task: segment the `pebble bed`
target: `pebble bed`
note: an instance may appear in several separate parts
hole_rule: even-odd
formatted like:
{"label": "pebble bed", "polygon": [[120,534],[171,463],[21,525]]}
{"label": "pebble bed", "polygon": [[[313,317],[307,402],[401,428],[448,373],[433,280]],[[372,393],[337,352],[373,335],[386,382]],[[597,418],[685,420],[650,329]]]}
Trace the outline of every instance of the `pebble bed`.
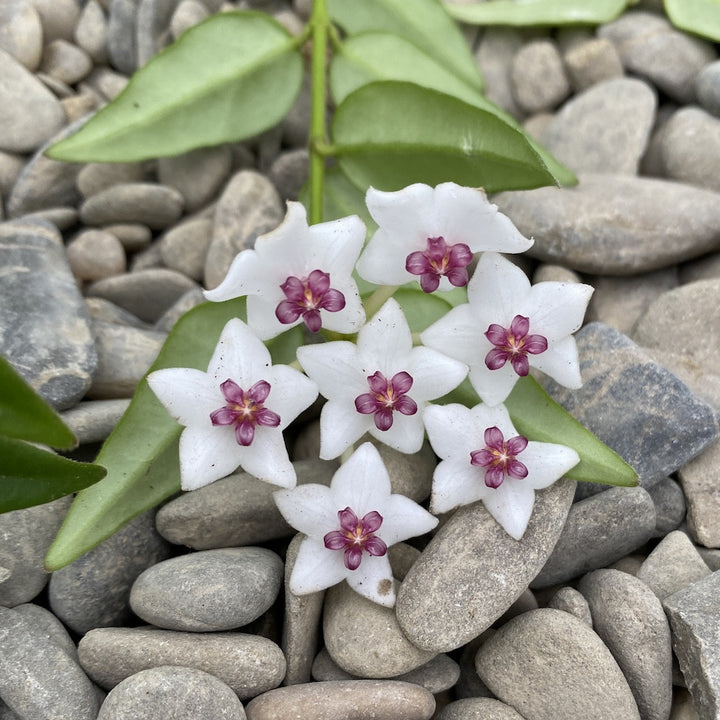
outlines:
{"label": "pebble bed", "polygon": [[[138,517],[96,549],[49,576],[42,560],[69,506],[70,498],[0,516],[0,719],[7,720],[359,718],[475,720],[717,720],[720,716],[720,446],[717,441],[720,389],[720,63],[715,45],[672,28],[657,2],[644,2],[618,19],[594,30],[466,30],[491,98],[526,123],[526,128],[580,176],[578,187],[502,193],[493,199],[535,243],[522,267],[535,280],[583,281],[595,287],[586,325],[578,334],[584,386],[575,392],[549,384],[549,393],[639,471],[639,487],[610,489],[563,480],[539,493],[529,528],[520,543],[508,537],[481,505],[466,506],[445,519],[427,546],[399,544],[389,552],[399,587],[396,610],[376,606],[343,585],[301,598],[283,589],[299,545],[272,502],[272,487],[240,472]],[[44,149],[121,91],[131,73],[186,28],[233,4],[214,0],[7,0],[0,4],[0,267],[0,350],[60,412],[82,442],[78,455],[90,460],[119,418],[177,318],[222,279],[234,255],[282,221],[285,199],[295,199],[307,175],[308,88],[282,125],[249,142],[198,150],[180,157],[127,165],[61,164],[43,157]],[[413,457],[382,449],[394,489],[422,502],[428,498],[435,459],[428,447]],[[336,464],[318,460],[318,422],[310,420],[295,437],[293,456],[300,482],[329,482]],[[236,3],[270,12],[293,32],[301,27],[309,2],[257,1]]]}

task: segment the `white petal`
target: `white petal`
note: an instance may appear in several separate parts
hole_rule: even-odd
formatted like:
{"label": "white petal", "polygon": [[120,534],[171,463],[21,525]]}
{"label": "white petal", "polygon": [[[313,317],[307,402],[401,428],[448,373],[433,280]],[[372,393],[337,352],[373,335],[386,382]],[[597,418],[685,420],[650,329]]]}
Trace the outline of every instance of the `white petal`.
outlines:
{"label": "white petal", "polygon": [[266,293],[261,296],[248,296],[247,301],[247,310],[248,324],[260,340],[265,341],[272,339],[289,329],[303,323],[300,316],[294,323],[284,324],[278,320],[275,314],[276,307],[285,297],[280,293]]}
{"label": "white petal", "polygon": [[385,505],[391,493],[391,484],[386,468],[376,448],[371,443],[367,442],[362,444],[336,472],[331,483],[332,497],[338,510],[349,506],[359,518],[372,511],[385,515]]}
{"label": "white petal", "polygon": [[576,389],[582,386],[577,345],[574,337],[568,336],[560,341],[549,343],[548,350],[537,355],[528,355],[530,365],[541,370],[565,387]]}
{"label": "white petal", "polygon": [[279,430],[285,429],[301,412],[307,408],[317,399],[318,391],[317,385],[310,379],[298,371],[286,365],[274,365],[264,373],[264,379],[272,385],[264,406],[280,415],[281,420]]}
{"label": "white petal", "polygon": [[504,402],[508,397],[519,377],[513,368],[511,362],[506,362],[504,366],[496,370],[491,370],[484,364],[484,354],[478,363],[470,367],[469,378],[473,387],[484,403],[494,406]]}
{"label": "white petal", "polygon": [[459,506],[473,503],[481,499],[484,482],[484,471],[478,469],[470,464],[470,458],[469,453],[466,460],[446,460],[439,463],[434,472],[430,508],[433,513],[443,513],[448,512]]}
{"label": "white petal", "polygon": [[466,378],[468,371],[468,366],[464,363],[449,357],[442,353],[427,347],[420,347],[413,348],[410,354],[407,372],[413,377],[413,386],[408,394],[417,402],[434,399],[443,396],[459,385]]}
{"label": "white petal", "polygon": [[343,293],[346,303],[342,310],[335,312],[324,310],[320,311],[322,323],[322,327],[334,332],[345,334],[352,334],[358,332],[365,322],[365,312],[356,283],[352,279],[342,280],[338,283],[332,282],[331,287]]}
{"label": "white petal", "polygon": [[372,283],[392,286],[404,284],[411,280],[418,279],[405,269],[406,258],[413,251],[422,248],[409,245],[405,240],[405,235],[398,237],[381,228],[374,233],[360,257],[357,263],[357,272],[360,277]]}
{"label": "white petal", "polygon": [[373,415],[363,415],[357,412],[353,403],[348,400],[330,400],[323,407],[320,418],[320,459],[329,460],[338,457],[349,447],[363,436],[373,425]]}
{"label": "white petal", "polygon": [[313,538],[322,540],[325,534],[338,528],[338,522],[337,512],[343,508],[336,508],[329,487],[317,484],[307,484],[297,486],[290,490],[279,490],[273,493],[273,497],[280,512],[288,523],[297,530]]}
{"label": "white petal", "polygon": [[571,448],[558,444],[529,441],[527,448],[517,457],[528,469],[528,475],[525,480],[535,489],[539,489],[547,487],[563,476],[572,468],[579,463],[580,459],[576,451]]}
{"label": "white petal", "polygon": [[517,540],[521,539],[526,529],[531,516],[535,498],[534,490],[527,484],[523,484],[523,480],[514,479],[506,477],[501,486],[497,489],[487,488],[483,496],[483,501],[487,509],[510,536]]}
{"label": "white petal", "polygon": [[204,291],[205,298],[210,301],[219,302],[247,295],[256,294],[262,292],[265,282],[265,274],[262,262],[254,250],[248,249],[240,252],[234,259],[225,278],[216,288]]}
{"label": "white petal", "polygon": [[409,253],[416,249],[425,249],[425,242],[428,237],[436,236],[439,230],[434,203],[435,190],[428,185],[416,183],[394,192],[383,192],[370,187],[366,194],[366,204],[371,215],[378,225],[393,238],[403,238]]}
{"label": "white petal", "polygon": [[148,385],[168,411],[171,416],[184,426],[200,424],[212,427],[209,417],[210,413],[224,405],[225,401],[218,384],[204,372],[189,368],[168,368],[155,371],[147,377]]}
{"label": "white petal", "polygon": [[518,313],[530,317],[530,333],[538,333],[545,336],[548,340],[558,340],[576,331],[581,327],[587,306],[594,290],[591,286],[578,283],[543,282],[533,285],[526,299],[518,305]]}
{"label": "white petal", "polygon": [[306,255],[309,259],[310,270],[317,268],[330,274],[331,286],[340,289],[337,284],[339,278],[345,280],[351,276],[366,237],[366,227],[360,218],[356,214],[335,220],[310,226],[305,245]]}
{"label": "white petal", "polygon": [[508,328],[514,316],[518,314],[517,307],[526,297],[530,291],[530,283],[523,271],[498,253],[486,252],[480,258],[476,270],[468,284],[468,300],[473,309],[476,321],[481,327],[479,332],[484,333],[490,323],[496,323]]}
{"label": "white petal", "polygon": [[307,222],[306,210],[302,204],[297,202],[288,202],[286,215],[281,224],[272,231],[257,238],[255,242],[255,250],[262,261],[266,284],[278,285],[285,281],[289,274],[299,277],[298,273],[305,273],[307,258],[307,244],[309,237],[309,230]]}
{"label": "white petal", "polygon": [[419,411],[413,415],[406,416],[398,412],[393,412],[393,425],[387,430],[379,430],[374,423],[374,419],[369,429],[370,435],[387,446],[406,454],[414,454],[421,449],[424,438],[424,427],[421,414],[422,407],[419,405]]}
{"label": "white petal", "polygon": [[235,471],[240,464],[240,454],[233,427],[229,426],[214,426],[208,422],[208,427],[191,426],[185,429],[181,435],[179,445],[181,484],[182,490],[194,490],[226,476]]}
{"label": "white petal", "polygon": [[238,445],[240,452],[240,464],[246,472],[263,481],[283,487],[290,488],[295,487],[297,478],[295,470],[289,459],[282,433],[279,428],[256,426],[254,438],[250,446],[244,447]]}
{"label": "white petal", "polygon": [[409,538],[424,535],[437,526],[439,520],[412,500],[401,494],[392,494],[385,504],[385,513],[383,522],[377,534],[390,546]]}
{"label": "white petal", "polygon": [[[392,297],[380,309],[366,325],[359,331],[357,340],[358,356],[361,363],[365,363],[364,369],[367,376],[379,370],[386,376],[405,369],[404,365],[412,348],[412,338],[408,324],[400,306]],[[368,365],[375,363],[374,368]]]}
{"label": "white petal", "polygon": [[478,361],[483,348],[489,344],[478,324],[473,308],[467,303],[451,309],[446,315],[431,325],[421,333],[421,340],[424,345],[471,366]]}
{"label": "white petal", "polygon": [[494,406],[486,404],[480,404],[471,409],[471,415],[473,426],[476,430],[475,435],[479,442],[479,446],[472,448],[472,450],[479,449],[484,446],[484,433],[486,429],[495,426],[499,428],[506,440],[519,434],[513,425],[506,407],[501,404]]}
{"label": "white petal", "polygon": [[478,448],[473,447],[475,432],[470,410],[461,404],[449,404],[444,406],[436,405],[428,405],[423,412],[423,419],[430,443],[436,455],[445,460],[456,460],[469,461],[469,453]]}
{"label": "white petal", "polygon": [[480,251],[492,251],[512,253],[523,252],[533,245],[532,241],[525,238],[517,229],[508,217],[498,212],[497,206],[489,202],[484,192],[480,189],[464,187],[451,183],[444,183],[435,187],[434,200],[439,225],[442,229],[442,234],[448,244],[465,243],[473,253]]}
{"label": "white petal", "polygon": [[319,344],[299,347],[296,352],[298,360],[307,374],[317,385],[321,394],[328,399],[339,399],[352,400],[360,394],[369,391],[365,373],[361,369],[356,346],[348,341],[335,341]]}
{"label": "white petal", "polygon": [[380,557],[373,556],[363,553],[362,561],[356,570],[348,572],[346,579],[351,588],[359,594],[376,603],[386,607],[393,607],[395,603],[395,596],[392,572],[387,554]]}
{"label": "white petal", "polygon": [[264,370],[270,367],[271,363],[270,354],[266,347],[242,320],[234,318],[225,325],[208,367],[208,375],[220,384],[229,378],[233,380],[245,391],[252,385],[263,377]]}
{"label": "white petal", "polygon": [[350,572],[344,565],[342,552],[329,550],[324,545],[322,541],[312,538],[305,538],[300,545],[290,579],[289,585],[291,592],[297,595],[303,595],[326,589],[342,581]]}

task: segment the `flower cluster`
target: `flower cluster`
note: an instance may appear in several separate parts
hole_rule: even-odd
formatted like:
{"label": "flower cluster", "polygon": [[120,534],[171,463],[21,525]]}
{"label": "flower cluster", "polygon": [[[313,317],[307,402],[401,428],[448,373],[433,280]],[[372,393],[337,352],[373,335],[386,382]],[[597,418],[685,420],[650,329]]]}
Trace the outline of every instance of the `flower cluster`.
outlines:
{"label": "flower cluster", "polygon": [[[290,581],[290,591],[300,594],[321,590],[345,579],[358,592],[383,605],[393,606],[396,593],[386,550],[394,543],[432,530],[438,520],[414,501],[391,492],[390,479],[376,448],[367,442],[350,451],[366,435],[403,453],[419,452],[426,435],[440,461],[434,473],[430,511],[439,514],[480,500],[511,537],[521,539],[534,506],[534,491],[549,486],[580,461],[574,449],[531,440],[516,432],[504,403],[517,381],[535,367],[569,388],[580,387],[578,355],[573,333],[580,327],[592,289],[582,284],[545,282],[532,286],[522,271],[499,253],[521,253],[533,244],[478,190],[445,183],[434,188],[417,183],[398,192],[367,191],[367,207],[378,227],[363,251],[366,228],[356,215],[308,227],[304,206],[290,201],[285,222],[235,258],[223,283],[204,294],[214,302],[247,295],[247,324],[238,318],[226,324],[206,372],[187,368],[160,369],[147,377],[151,389],[184,428],[180,440],[181,485],[186,491],[201,487],[240,468],[283,489],[273,495],[286,521],[305,535]],[[328,487],[313,484],[296,487],[296,477],[283,440],[283,430],[321,394],[326,400],[320,414],[320,458],[345,460]],[[412,333],[401,303],[391,297],[394,286],[409,284],[426,294],[467,287],[467,302],[454,306],[417,336]],[[312,334],[326,329],[346,338],[297,347],[297,360],[303,371],[273,363],[264,342],[301,323]],[[366,281],[388,287],[377,290],[387,299],[375,313],[366,312],[353,272]],[[467,378],[482,402],[473,406],[437,403]],[[477,253],[482,253],[471,277],[469,270]]]}

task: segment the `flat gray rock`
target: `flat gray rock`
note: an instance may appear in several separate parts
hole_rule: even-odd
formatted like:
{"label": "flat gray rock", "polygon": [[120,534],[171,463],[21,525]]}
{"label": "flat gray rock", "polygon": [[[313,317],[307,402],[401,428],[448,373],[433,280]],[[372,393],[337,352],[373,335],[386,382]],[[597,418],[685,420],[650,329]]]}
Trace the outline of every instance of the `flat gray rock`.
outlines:
{"label": "flat gray rock", "polygon": [[477,672],[496,697],[514,708],[525,718],[536,720],[555,720],[561,707],[563,720],[639,720],[640,716],[631,691],[618,665],[602,641],[587,625],[570,614],[557,610],[546,608],[526,613],[511,620],[481,646],[476,657]]}
{"label": "flat gray rock", "polygon": [[554,156],[576,173],[595,172],[637,175],[640,160],[645,150],[654,121],[657,103],[656,94],[652,88],[641,80],[630,78],[617,78],[594,85],[564,104],[542,134],[541,142]]}
{"label": "flat gray rock", "polygon": [[677,657],[688,688],[693,698],[693,704],[700,720],[715,720],[720,714],[720,647],[717,640],[720,635],[720,570],[666,598],[663,605],[670,621],[673,635],[673,649]]}
{"label": "flat gray rock", "polygon": [[88,163],[81,166],[76,182],[77,188],[83,198],[87,199],[92,196],[117,184],[134,183],[141,183],[145,178],[145,169],[141,163]]}
{"label": "flat gray rock", "polygon": [[510,537],[479,502],[459,509],[439,529],[399,588],[396,611],[400,626],[408,639],[415,645],[428,651],[445,652],[461,646],[479,635],[501,616],[523,592],[545,563],[562,530],[574,494],[575,482],[561,480],[537,494],[532,516],[522,540],[517,541]]}
{"label": "flat gray rock", "polygon": [[[660,481],[648,490],[655,506],[656,520],[655,537],[663,538],[670,532],[677,529],[682,523],[686,516],[686,502],[683,489],[676,481],[669,477]],[[709,451],[705,451],[699,458],[703,456]],[[696,463],[697,459],[689,464]]]}
{"label": "flat gray rock", "polygon": [[648,493],[641,487],[617,487],[602,492],[575,503],[571,508],[561,534],[545,565],[530,585],[534,588],[541,588],[568,581],[590,570],[604,567],[616,561],[645,544],[653,535],[656,521],[653,502]]}
{"label": "flat gray rock", "polygon": [[284,677],[286,665],[282,652],[276,644],[261,636],[238,633],[188,633],[149,628],[99,628],[86,633],[78,647],[80,663],[93,680],[105,689],[111,689],[128,677],[143,670],[164,665],[179,665],[200,669],[215,676],[231,687],[240,699],[250,698],[278,686]]}
{"label": "flat gray rock", "polygon": [[57,230],[45,222],[12,221],[0,224],[0,265],[3,269],[3,278],[0,284],[0,352],[37,391],[56,409],[64,409],[77,403],[86,393],[97,364],[97,359],[85,305],[68,265],[61,237]]}
{"label": "flat gray rock", "polygon": [[680,469],[678,474],[687,503],[687,516],[688,530],[696,542],[710,548],[720,548],[720,445],[716,443]]}
{"label": "flat gray rock", "polygon": [[621,669],[632,691],[643,720],[668,720],[672,702],[672,654],[670,629],[660,601],[645,583],[629,574],[614,570],[598,570],[585,576],[580,582],[579,589],[588,601],[593,620],[593,628],[610,650]]}
{"label": "flat gray rock", "polygon": [[280,589],[283,575],[283,563],[277,555],[268,549],[256,547],[241,547],[210,550],[192,553],[165,560],[146,569],[134,582],[130,595],[130,604],[136,615],[155,626],[172,630],[202,632],[229,630],[247,625],[258,618],[273,605]]}
{"label": "flat gray rock", "polygon": [[446,705],[436,716],[436,720],[524,720],[520,714],[510,706],[496,699],[483,697],[474,697],[457,700]]}
{"label": "flat gray rock", "polygon": [[720,249],[720,199],[716,193],[671,181],[615,174],[585,173],[580,176],[578,186],[569,188],[549,187],[526,191],[505,192],[493,197],[500,210],[511,218],[522,234],[536,239],[528,254],[543,261],[559,263],[582,272],[605,275],[632,275],[662,268]]}

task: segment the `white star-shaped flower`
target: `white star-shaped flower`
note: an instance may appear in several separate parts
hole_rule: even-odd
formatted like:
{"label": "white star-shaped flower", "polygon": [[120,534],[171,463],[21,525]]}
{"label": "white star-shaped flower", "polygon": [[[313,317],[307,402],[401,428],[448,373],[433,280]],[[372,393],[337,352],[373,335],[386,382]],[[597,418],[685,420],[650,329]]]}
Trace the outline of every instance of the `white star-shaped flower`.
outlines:
{"label": "white star-shaped flower", "polygon": [[320,419],[321,459],[334,459],[367,432],[380,441],[404,453],[414,453],[420,450],[425,435],[421,412],[427,401],[443,396],[460,384],[467,374],[467,365],[426,347],[413,347],[410,329],[399,304],[391,298],[358,333],[357,345],[345,340],[297,348],[297,357],[306,373],[317,383],[321,393],[328,401],[323,407]]}
{"label": "white star-shaped flower", "polygon": [[247,472],[264,481],[284,487],[294,487],[296,480],[295,470],[289,460],[282,433],[285,427],[318,397],[317,385],[303,374],[286,365],[272,365],[271,355],[265,346],[240,319],[232,319],[224,328],[206,372],[190,368],[172,368],[157,370],[147,377],[149,386],[171,415],[184,427],[179,445],[181,485],[183,490],[194,490],[232,473],[240,466]]}
{"label": "white star-shaped flower", "polygon": [[424,412],[424,419],[429,439],[434,451],[441,459],[434,473],[430,508],[433,513],[447,512],[458,506],[481,500],[490,513],[510,536],[518,540],[522,538],[531,516],[535,498],[535,490],[548,487],[579,462],[579,457],[573,449],[557,444],[529,441],[517,433],[504,406],[489,407],[481,404],[469,409],[457,403],[443,406],[429,405]]}
{"label": "white star-shaped flower", "polygon": [[371,215],[379,226],[357,263],[358,275],[377,285],[400,285],[418,279],[424,292],[465,286],[468,281],[467,266],[476,252],[492,250],[513,253],[526,251],[534,243],[520,234],[511,221],[489,202],[481,189],[467,188],[448,182],[433,188],[424,184],[414,184],[396,192],[382,192],[371,188],[367,191],[366,204]]}
{"label": "white star-shaped flower", "polygon": [[437,519],[409,498],[399,494],[392,494],[389,476],[377,450],[368,442],[359,447],[334,475],[330,487],[316,484],[307,484],[273,493],[276,503],[286,522],[308,537],[302,541],[290,579],[289,587],[294,594],[301,595],[323,590],[344,580],[358,593],[383,606],[392,607],[395,601],[392,573],[387,555],[387,547],[406,539],[427,533],[437,525]]}
{"label": "white star-shaped flower", "polygon": [[261,340],[268,340],[303,322],[315,333],[322,327],[343,334],[356,333],[366,319],[356,282],[352,278],[352,273],[365,239],[366,231],[364,224],[356,215],[308,227],[305,208],[298,202],[288,202],[287,214],[282,224],[272,232],[257,238],[254,249],[241,251],[235,258],[223,282],[213,290],[205,291],[205,297],[212,301],[223,301],[247,295],[247,322]]}
{"label": "white star-shaped flower", "polygon": [[530,365],[544,372],[566,388],[578,388],[582,385],[576,341],[571,334],[580,328],[593,288],[581,283],[542,282],[532,286],[523,271],[498,253],[484,253],[468,286],[468,303],[454,308],[421,334],[422,342],[468,364],[470,381],[483,402],[493,406],[501,403],[508,397],[519,377],[527,376]]}

